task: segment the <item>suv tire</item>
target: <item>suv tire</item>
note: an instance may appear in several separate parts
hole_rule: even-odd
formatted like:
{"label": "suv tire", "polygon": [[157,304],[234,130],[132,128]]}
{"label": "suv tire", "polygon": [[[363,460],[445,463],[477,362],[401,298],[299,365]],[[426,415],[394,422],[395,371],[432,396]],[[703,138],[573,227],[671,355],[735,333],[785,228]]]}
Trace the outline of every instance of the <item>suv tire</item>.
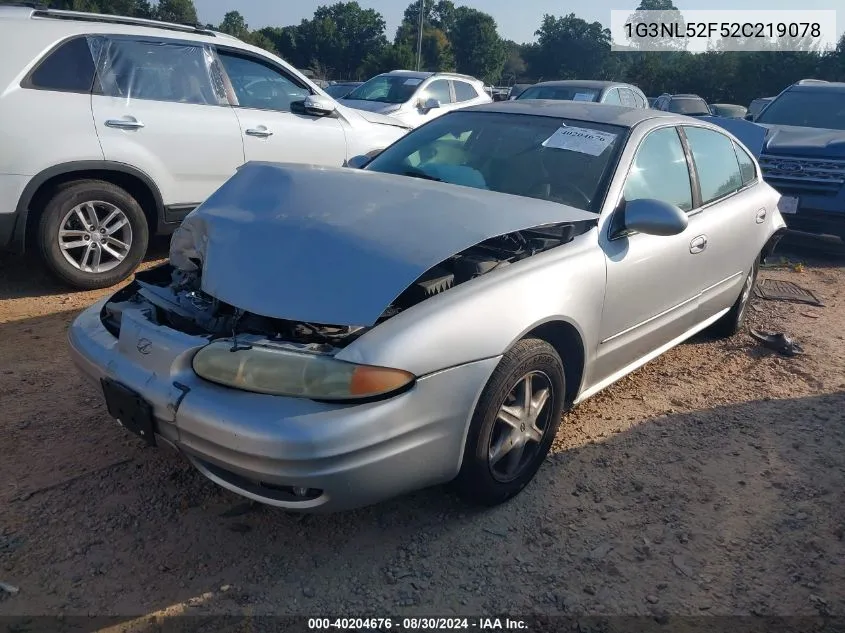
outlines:
{"label": "suv tire", "polygon": [[72,181],[59,186],[46,204],[39,223],[37,235],[38,247],[46,265],[63,282],[78,289],[87,290],[109,287],[127,278],[141,262],[146,251],[149,239],[149,231],[146,218],[137,200],[123,189],[108,182],[96,180]]}

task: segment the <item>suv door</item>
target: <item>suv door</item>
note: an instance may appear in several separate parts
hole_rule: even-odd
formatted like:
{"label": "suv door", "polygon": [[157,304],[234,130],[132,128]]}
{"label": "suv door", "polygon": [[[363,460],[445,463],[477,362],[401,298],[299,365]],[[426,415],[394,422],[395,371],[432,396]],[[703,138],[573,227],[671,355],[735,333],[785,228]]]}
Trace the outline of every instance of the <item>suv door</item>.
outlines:
{"label": "suv door", "polygon": [[311,94],[311,89],[283,68],[270,60],[248,52],[217,46],[217,52],[225,73],[224,81],[232,94],[233,104],[243,138],[244,153],[247,161],[273,161],[342,166],[347,158],[347,147],[343,125],[337,114],[321,116],[306,113],[304,109],[295,107]]}
{"label": "suv door", "polygon": [[420,92],[420,106],[430,99],[434,99],[440,102],[440,107],[427,110],[422,107],[419,108],[420,116],[420,124],[424,123],[450,110],[455,109],[450,82],[449,80],[443,79],[435,79],[426,85]]}
{"label": "suv door", "polygon": [[607,282],[594,375],[590,381],[599,382],[685,334],[695,324],[700,289],[693,279],[694,268],[701,263],[690,253],[689,244],[692,227],[675,236],[655,236],[624,231],[624,208],[626,201],[641,199],[655,199],[671,203],[688,212],[693,208],[693,189],[685,153],[677,128],[669,126],[650,131],[640,142],[626,175],[621,196],[613,208],[609,229],[600,235],[600,245],[606,256]]}
{"label": "suv door", "polygon": [[148,174],[158,187],[166,207],[189,207],[198,205],[231,176],[245,160],[237,118],[228,103],[211,50],[202,43],[145,37],[111,36],[93,40],[100,89],[91,98],[94,121],[105,159],[131,165]]}
{"label": "suv door", "polygon": [[[700,195],[700,204],[691,212],[691,225],[694,218],[695,232],[691,233],[690,248],[696,251],[697,264],[694,273],[702,289],[701,308],[701,321],[732,305],[740,294],[745,277],[758,253],[751,247],[765,240],[758,235],[768,230],[766,223],[756,221],[759,215],[774,212],[766,207],[772,201],[763,189],[755,186],[758,181],[753,161],[726,135],[708,128],[686,125],[682,129],[691,154]],[[742,152],[744,167],[741,168],[737,152]]]}

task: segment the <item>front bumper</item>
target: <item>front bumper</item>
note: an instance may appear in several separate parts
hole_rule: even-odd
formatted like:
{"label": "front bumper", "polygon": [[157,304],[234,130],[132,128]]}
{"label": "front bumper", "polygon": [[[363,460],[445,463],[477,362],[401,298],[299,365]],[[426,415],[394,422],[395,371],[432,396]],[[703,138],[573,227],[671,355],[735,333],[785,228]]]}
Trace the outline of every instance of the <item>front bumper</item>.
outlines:
{"label": "front bumper", "polygon": [[[240,391],[212,384],[197,377],[191,367],[191,358],[207,341],[150,323],[139,310],[124,310],[119,339],[101,325],[99,314],[105,299],[83,312],[71,326],[68,337],[72,358],[81,371],[98,385],[103,376],[116,380],[140,394],[152,407],[157,435],[180,450],[203,474],[223,487],[260,502],[299,511],[337,511],[371,504],[400,494],[451,480],[459,472],[467,429],[477,399],[499,358],[477,361],[421,377],[412,390],[383,401],[357,405],[337,405]],[[296,487],[313,491],[300,499],[288,491]]]}

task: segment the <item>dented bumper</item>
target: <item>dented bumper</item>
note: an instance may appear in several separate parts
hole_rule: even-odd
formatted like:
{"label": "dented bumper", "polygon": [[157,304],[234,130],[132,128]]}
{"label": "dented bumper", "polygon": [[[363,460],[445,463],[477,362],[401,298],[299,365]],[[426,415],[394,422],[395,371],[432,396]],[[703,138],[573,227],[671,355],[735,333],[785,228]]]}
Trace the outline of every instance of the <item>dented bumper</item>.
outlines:
{"label": "dented bumper", "polygon": [[83,312],[72,325],[68,334],[72,359],[84,374],[100,389],[100,378],[109,377],[139,394],[151,406],[156,434],[182,452],[202,473],[220,485],[242,495],[267,504],[300,511],[336,511],[370,504],[405,492],[448,481],[458,474],[465,435],[475,403],[498,358],[478,361],[421,377],[411,390],[388,400],[356,405],[341,405],[245,392],[212,384],[194,375],[190,359],[207,341],[202,337],[189,335],[149,322],[139,308],[124,311],[118,338],[106,330],[99,319],[104,300]]}

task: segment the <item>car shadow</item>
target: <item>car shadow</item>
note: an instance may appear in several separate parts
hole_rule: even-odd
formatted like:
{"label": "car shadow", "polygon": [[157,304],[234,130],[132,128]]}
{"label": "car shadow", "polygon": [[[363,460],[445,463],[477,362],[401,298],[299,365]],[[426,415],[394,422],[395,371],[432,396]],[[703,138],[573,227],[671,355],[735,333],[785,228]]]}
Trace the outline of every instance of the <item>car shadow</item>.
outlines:
{"label": "car shadow", "polygon": [[[21,588],[21,594],[0,601],[0,615],[113,614],[121,621],[183,607],[194,614],[359,614],[374,611],[393,615],[507,613],[664,615],[709,613],[808,614],[845,612],[842,533],[845,481],[845,392],[790,399],[755,399],[732,405],[646,417],[607,437],[571,440],[570,416],[564,419],[557,448],[521,495],[498,508],[475,508],[440,486],[351,512],[329,515],[300,515],[251,503],[209,482],[173,452],[146,448],[109,419],[96,388],[81,380],[69,363],[62,339],[72,314],[60,314],[0,325],[0,339],[18,341],[0,371],[0,392],[8,406],[0,424],[5,446],[0,471],[6,528],[2,532],[4,580]],[[626,419],[625,400],[619,397],[607,415]],[[39,345],[27,345],[27,336],[42,336]]]}
{"label": "car shadow", "polygon": [[[0,300],[11,299],[33,298],[64,293],[71,293],[85,295],[86,291],[78,291],[64,284],[58,280],[50,273],[36,254],[31,252],[21,255],[5,252],[1,252],[0,257]],[[159,236],[152,239],[141,266],[150,265],[168,257],[169,238]],[[124,284],[119,284],[112,289]]]}

